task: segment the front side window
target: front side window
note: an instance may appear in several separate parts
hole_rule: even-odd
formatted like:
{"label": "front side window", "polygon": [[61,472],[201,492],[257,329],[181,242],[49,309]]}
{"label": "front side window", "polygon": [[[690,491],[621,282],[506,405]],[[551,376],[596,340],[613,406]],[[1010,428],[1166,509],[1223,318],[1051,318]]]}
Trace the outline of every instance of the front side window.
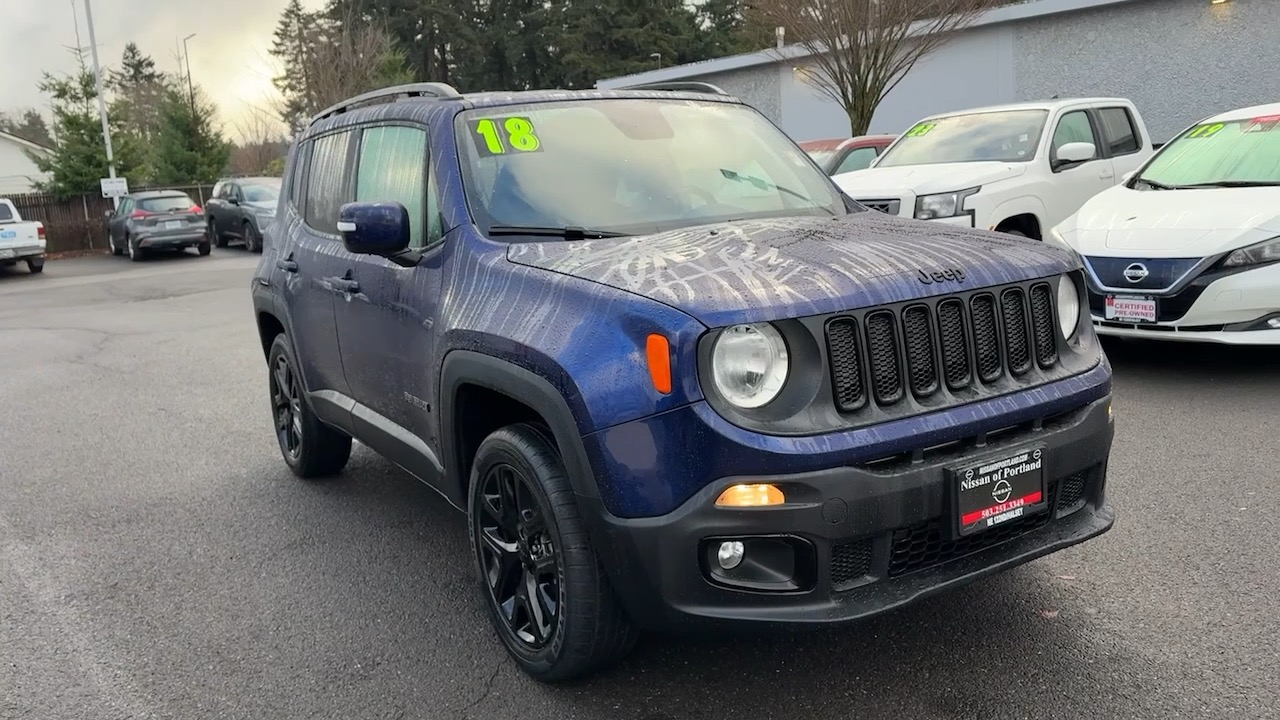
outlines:
{"label": "front side window", "polygon": [[427,133],[420,128],[397,126],[368,128],[364,130],[359,152],[356,183],[356,202],[398,202],[407,209],[410,222],[410,247],[417,249],[424,246],[424,208],[427,150]]}
{"label": "front side window", "polygon": [[756,112],[741,105],[703,101],[620,99],[560,102],[471,110],[459,114],[456,130],[469,206],[478,224],[492,234],[519,235],[518,228],[579,228],[626,234],[641,234],[722,221],[801,215],[831,216],[848,212],[836,188],[788,138]]}
{"label": "front side window", "polygon": [[972,113],[932,119],[915,125],[887,150],[877,164],[876,168],[929,164],[991,161],[1006,162],[1027,162],[1034,159],[1048,115],[1048,111],[1034,109]]}
{"label": "front side window", "polygon": [[318,138],[312,142],[312,157],[306,180],[305,219],[308,226],[320,232],[336,235],[338,215],[344,200],[346,162],[351,131],[343,131]]}
{"label": "front side window", "polygon": [[861,147],[849,151],[832,173],[835,174],[844,173],[867,168],[870,164],[877,156],[877,151],[875,147]]}
{"label": "front side window", "polygon": [[1165,187],[1261,186],[1280,185],[1280,115],[1223,122],[1215,122],[1198,125],[1167,144],[1137,179]]}
{"label": "front side window", "polygon": [[15,218],[7,203],[0,203],[0,222],[6,222],[11,221]]}
{"label": "front side window", "polygon": [[1095,145],[1095,155],[1098,145],[1087,111],[1080,110],[1067,113],[1061,118],[1053,136],[1052,151],[1051,157],[1056,158],[1059,150],[1066,144],[1083,142]]}

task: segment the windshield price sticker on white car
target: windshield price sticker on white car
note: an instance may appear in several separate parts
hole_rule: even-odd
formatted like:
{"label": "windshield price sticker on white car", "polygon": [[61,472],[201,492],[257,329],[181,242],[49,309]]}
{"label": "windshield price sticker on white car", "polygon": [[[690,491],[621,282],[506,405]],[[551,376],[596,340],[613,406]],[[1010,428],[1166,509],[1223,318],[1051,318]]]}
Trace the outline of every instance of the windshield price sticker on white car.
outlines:
{"label": "windshield price sticker on white car", "polygon": [[1105,299],[1105,319],[1123,322],[1147,322],[1154,323],[1157,319],[1157,309],[1154,297],[1148,296],[1125,296],[1107,295]]}

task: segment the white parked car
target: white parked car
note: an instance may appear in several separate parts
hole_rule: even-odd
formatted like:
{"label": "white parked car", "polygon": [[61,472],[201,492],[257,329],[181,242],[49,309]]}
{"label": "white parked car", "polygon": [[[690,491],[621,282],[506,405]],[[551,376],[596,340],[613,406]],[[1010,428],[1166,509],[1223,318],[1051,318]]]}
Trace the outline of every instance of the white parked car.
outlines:
{"label": "white parked car", "polygon": [[925,118],[904,133],[866,169],[838,175],[832,179],[851,197],[868,207],[892,214],[964,226],[996,230],[1038,239],[1096,194],[1117,184],[1122,175],[1139,167],[1152,153],[1152,143],[1140,114],[1131,101],[1115,98],[1086,98],[986,107]]}
{"label": "white parked car", "polygon": [[8,199],[0,198],[0,265],[11,266],[19,262],[25,262],[32,273],[39,273],[43,271],[47,244],[44,224],[38,221],[24,221],[15,206]]}
{"label": "white parked car", "polygon": [[1258,345],[1280,345],[1280,107],[1279,103],[1235,110],[1206,119],[1183,131],[1121,185],[1098,195],[1051,232],[1052,241],[1065,243],[1084,258],[1090,307],[1098,334],[1156,339]]}

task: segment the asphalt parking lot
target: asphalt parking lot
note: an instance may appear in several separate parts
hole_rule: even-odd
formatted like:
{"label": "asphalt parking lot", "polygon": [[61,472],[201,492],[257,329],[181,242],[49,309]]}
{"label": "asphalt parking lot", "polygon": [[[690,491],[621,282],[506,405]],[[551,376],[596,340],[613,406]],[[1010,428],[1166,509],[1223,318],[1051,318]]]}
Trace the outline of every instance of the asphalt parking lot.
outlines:
{"label": "asphalt parking lot", "polygon": [[646,638],[623,666],[586,682],[551,689],[526,680],[509,662],[482,613],[470,571],[464,519],[424,486],[359,446],[343,478],[310,485],[288,474],[275,446],[265,388],[265,366],[252,323],[247,281],[257,257],[232,248],[139,264],[108,256],[51,262],[42,276],[0,269],[0,716],[7,718],[522,718],[656,720],[670,718],[1264,718],[1280,707],[1275,638],[1280,637],[1279,515],[1280,352],[1138,344],[1107,345],[1117,374],[1117,435],[1109,486],[1119,517],[1114,530],[1095,541],[866,624],[834,632],[747,638]]}

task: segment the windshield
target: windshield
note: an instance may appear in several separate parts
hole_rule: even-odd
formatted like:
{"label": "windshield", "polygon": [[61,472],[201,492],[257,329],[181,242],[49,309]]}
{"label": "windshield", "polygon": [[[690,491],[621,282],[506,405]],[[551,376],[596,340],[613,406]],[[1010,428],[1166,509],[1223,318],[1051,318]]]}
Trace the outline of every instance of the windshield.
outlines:
{"label": "windshield", "polygon": [[1280,184],[1280,115],[1244,120],[1201,124],[1191,129],[1164,147],[1137,179],[1166,187],[1227,184]]}
{"label": "windshield", "polygon": [[875,167],[890,167],[928,164],[990,161],[1009,162],[1028,162],[1034,158],[1048,115],[1046,110],[1013,110],[966,114],[933,119],[919,123],[910,129],[880,157]]}
{"label": "windshield", "polygon": [[251,203],[273,203],[277,201],[280,190],[280,186],[277,182],[276,184],[251,184],[242,186],[242,189],[245,201]]}
{"label": "windshield", "polygon": [[148,212],[186,211],[194,207],[196,203],[187,195],[171,195],[142,199],[138,201],[138,208]]}
{"label": "windshield", "polygon": [[743,106],[714,102],[621,99],[546,103],[465,111],[458,116],[458,142],[469,205],[477,222],[486,232],[498,225],[509,235],[511,228],[581,228],[602,232],[638,234],[736,219],[807,215],[831,216],[848,212],[836,188],[786,136],[753,110]]}

